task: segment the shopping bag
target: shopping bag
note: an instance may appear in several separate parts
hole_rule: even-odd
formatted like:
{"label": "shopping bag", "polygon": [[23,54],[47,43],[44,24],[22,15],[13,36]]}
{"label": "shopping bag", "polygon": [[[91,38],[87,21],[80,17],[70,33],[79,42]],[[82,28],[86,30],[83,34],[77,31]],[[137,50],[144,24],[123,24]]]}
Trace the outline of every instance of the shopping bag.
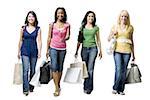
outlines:
{"label": "shopping bag", "polygon": [[19,63],[19,60],[15,65],[14,71],[13,84],[19,85],[22,84],[23,80],[23,75],[22,72],[23,74],[22,69],[22,65],[23,64]]}
{"label": "shopping bag", "polygon": [[108,49],[107,47],[106,51],[108,55],[114,54],[113,53],[116,47],[116,42],[117,42],[115,37],[113,37],[110,41],[108,45]]}
{"label": "shopping bag", "polygon": [[67,68],[67,70],[64,78],[64,82],[73,83],[81,83],[82,82],[81,78],[82,80],[81,75],[81,68]]}
{"label": "shopping bag", "polygon": [[49,82],[52,78],[51,64],[51,61],[45,61],[42,67],[40,67],[40,79],[39,77],[40,84],[48,84]]}
{"label": "shopping bag", "polygon": [[125,83],[128,84],[133,83],[137,83],[142,82],[141,77],[142,76],[137,64],[132,63],[130,68],[127,69],[126,78],[126,79]]}
{"label": "shopping bag", "polygon": [[39,87],[40,85],[39,76],[40,78],[40,67],[39,67],[36,72],[32,78],[30,82],[31,85]]}
{"label": "shopping bag", "polygon": [[70,66],[72,68],[81,68],[81,74],[83,79],[88,77],[88,73],[85,61],[81,61],[83,62],[79,62],[71,63]]}

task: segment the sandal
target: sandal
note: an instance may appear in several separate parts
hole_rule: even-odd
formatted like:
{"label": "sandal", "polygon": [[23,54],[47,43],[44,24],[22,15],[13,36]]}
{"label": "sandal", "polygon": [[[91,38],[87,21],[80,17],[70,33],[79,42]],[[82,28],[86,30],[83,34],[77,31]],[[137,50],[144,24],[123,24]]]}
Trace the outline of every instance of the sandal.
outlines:
{"label": "sandal", "polygon": [[60,91],[58,90],[59,91],[56,91],[52,94],[56,97],[60,95]]}

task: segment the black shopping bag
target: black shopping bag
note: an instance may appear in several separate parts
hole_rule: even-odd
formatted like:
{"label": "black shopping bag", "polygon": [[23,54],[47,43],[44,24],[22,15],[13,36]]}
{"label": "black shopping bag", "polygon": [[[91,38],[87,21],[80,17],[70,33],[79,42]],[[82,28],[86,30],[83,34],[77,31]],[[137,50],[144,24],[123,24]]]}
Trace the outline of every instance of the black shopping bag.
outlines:
{"label": "black shopping bag", "polygon": [[51,66],[51,62],[49,61],[46,62],[46,60],[41,68],[40,66],[40,79],[39,77],[40,84],[48,84],[49,82],[52,78]]}

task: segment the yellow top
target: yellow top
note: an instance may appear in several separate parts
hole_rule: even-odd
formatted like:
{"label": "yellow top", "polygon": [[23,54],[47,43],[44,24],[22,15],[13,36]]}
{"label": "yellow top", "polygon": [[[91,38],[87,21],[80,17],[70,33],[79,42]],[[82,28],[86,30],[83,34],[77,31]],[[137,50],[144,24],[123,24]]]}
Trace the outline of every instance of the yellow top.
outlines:
{"label": "yellow top", "polygon": [[[134,30],[131,24],[130,26],[125,28],[125,30],[121,30],[121,29],[118,25],[116,29],[117,31],[116,39],[117,39],[115,51],[117,52],[124,53],[131,53],[132,50],[131,49],[132,43],[131,38],[133,37],[131,37],[133,33]],[[116,30],[114,28],[116,27],[113,27],[112,31]]]}

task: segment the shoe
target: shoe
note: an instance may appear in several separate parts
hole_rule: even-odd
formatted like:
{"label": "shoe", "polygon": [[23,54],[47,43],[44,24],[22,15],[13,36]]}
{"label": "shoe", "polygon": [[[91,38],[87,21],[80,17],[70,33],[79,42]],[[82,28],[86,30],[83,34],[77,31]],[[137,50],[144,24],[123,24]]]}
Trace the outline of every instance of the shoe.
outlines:
{"label": "shoe", "polygon": [[120,95],[125,95],[125,93],[123,92],[119,92]]}
{"label": "shoe", "polygon": [[26,96],[28,96],[29,92],[24,92],[22,93]]}
{"label": "shoe", "polygon": [[87,94],[91,94],[91,91],[85,90],[84,89],[84,93]]}
{"label": "shoe", "polygon": [[33,89],[30,89],[30,92],[34,92]]}
{"label": "shoe", "polygon": [[118,93],[117,90],[113,90],[112,93],[113,94],[117,94]]}
{"label": "shoe", "polygon": [[33,93],[34,87],[33,85],[29,85],[29,89],[31,93],[32,91]]}
{"label": "shoe", "polygon": [[58,90],[57,90],[52,94],[56,97],[60,95],[60,89]]}

